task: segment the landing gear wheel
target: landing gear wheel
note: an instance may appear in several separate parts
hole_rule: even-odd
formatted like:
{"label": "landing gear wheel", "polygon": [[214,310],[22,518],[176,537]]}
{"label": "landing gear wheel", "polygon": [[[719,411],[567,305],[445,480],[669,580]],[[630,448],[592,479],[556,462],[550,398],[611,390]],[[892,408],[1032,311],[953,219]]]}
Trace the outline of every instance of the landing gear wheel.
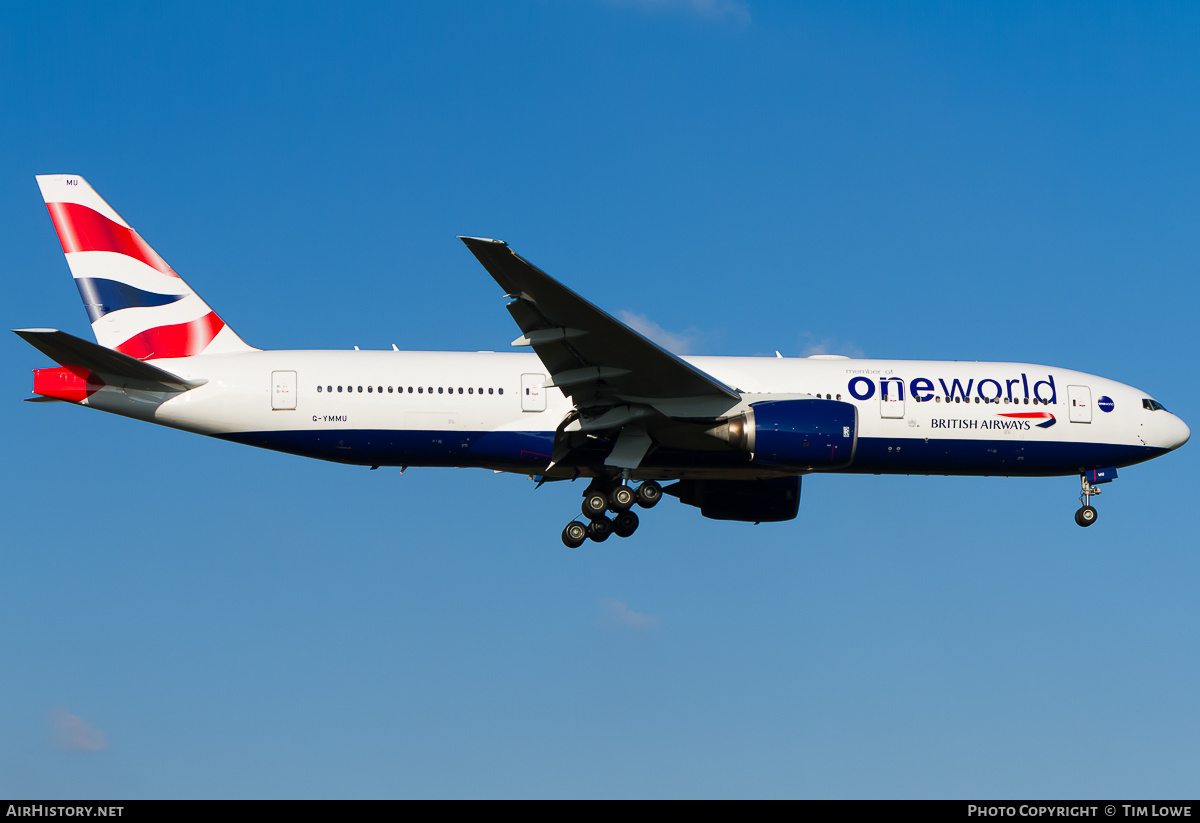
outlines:
{"label": "landing gear wheel", "polygon": [[1096,522],[1098,515],[1097,510],[1089,505],[1085,505],[1076,512],[1075,517],[1076,523],[1082,527],[1086,527],[1091,525]]}
{"label": "landing gear wheel", "polygon": [[637,502],[639,506],[649,509],[658,503],[662,496],[663,492],[662,488],[656,481],[648,480],[641,484],[637,490]]}
{"label": "landing gear wheel", "polygon": [[562,533],[562,540],[565,546],[572,549],[579,548],[587,538],[588,534],[587,528],[582,524],[572,520],[564,529]]}
{"label": "landing gear wheel", "polygon": [[613,488],[608,497],[608,505],[610,509],[616,512],[623,512],[628,510],[634,503],[636,498],[635,493],[629,486],[622,484]]}
{"label": "landing gear wheel", "polygon": [[639,525],[639,518],[633,511],[624,511],[617,514],[613,521],[613,528],[616,535],[623,538],[632,535]]}
{"label": "landing gear wheel", "polygon": [[585,494],[582,505],[582,511],[583,515],[593,521],[600,518],[604,518],[605,512],[608,507],[608,503],[607,496],[599,491],[591,491]]}
{"label": "landing gear wheel", "polygon": [[594,519],[587,527],[588,537],[596,542],[603,542],[613,533],[613,522],[602,515],[598,519]]}

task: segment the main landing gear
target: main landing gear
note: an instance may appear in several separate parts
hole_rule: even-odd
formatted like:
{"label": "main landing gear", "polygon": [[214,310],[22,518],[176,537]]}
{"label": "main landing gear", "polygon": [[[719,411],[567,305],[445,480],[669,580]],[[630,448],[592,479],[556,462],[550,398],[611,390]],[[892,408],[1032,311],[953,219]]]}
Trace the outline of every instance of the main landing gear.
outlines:
{"label": "main landing gear", "polygon": [[[571,521],[562,531],[562,542],[569,548],[578,548],[588,539],[601,543],[613,533],[622,538],[632,535],[639,525],[639,517],[630,509],[635,505],[648,509],[657,504],[663,495],[662,487],[653,480],[644,481],[635,490],[623,480],[614,478],[602,480],[598,478],[591,483],[585,491],[581,509],[588,522]],[[607,512],[614,513],[611,519],[607,516]]]}
{"label": "main landing gear", "polygon": [[1087,475],[1081,475],[1081,484],[1082,488],[1080,499],[1083,505],[1075,514],[1075,522],[1082,527],[1086,527],[1095,523],[1098,517],[1098,511],[1089,504],[1091,496],[1100,494],[1102,490],[1098,488],[1089,482]]}

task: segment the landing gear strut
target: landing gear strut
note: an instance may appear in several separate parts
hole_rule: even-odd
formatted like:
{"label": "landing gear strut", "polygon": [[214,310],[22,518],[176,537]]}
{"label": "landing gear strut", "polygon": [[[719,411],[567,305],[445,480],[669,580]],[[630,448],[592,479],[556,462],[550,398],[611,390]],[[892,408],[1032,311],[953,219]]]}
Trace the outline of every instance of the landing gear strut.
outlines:
{"label": "landing gear strut", "polygon": [[[635,489],[628,484],[628,478],[594,479],[584,493],[581,510],[587,522],[572,521],[563,529],[562,542],[569,548],[578,548],[588,539],[603,543],[612,533],[623,538],[632,535],[639,526],[639,517],[631,509],[635,504],[643,508],[651,508],[662,498],[662,488],[657,482],[650,480],[644,481]],[[611,520],[606,512],[615,513]]]}
{"label": "landing gear strut", "polygon": [[1094,495],[1099,495],[1102,490],[1090,483],[1086,475],[1081,475],[1081,491],[1080,500],[1083,505],[1075,514],[1075,522],[1082,527],[1086,527],[1095,523],[1098,517],[1098,511],[1090,505],[1090,498]]}

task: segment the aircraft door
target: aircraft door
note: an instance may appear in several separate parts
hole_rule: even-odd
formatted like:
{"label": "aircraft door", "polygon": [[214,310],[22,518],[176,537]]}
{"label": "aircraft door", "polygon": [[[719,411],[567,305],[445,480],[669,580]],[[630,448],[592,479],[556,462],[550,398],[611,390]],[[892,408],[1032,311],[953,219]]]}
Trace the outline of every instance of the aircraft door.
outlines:
{"label": "aircraft door", "polygon": [[522,410],[526,412],[543,412],[546,408],[546,391],[542,384],[546,381],[546,376],[541,374],[523,374],[521,380],[521,396]]}
{"label": "aircraft door", "polygon": [[1068,386],[1069,418],[1072,423],[1090,423],[1092,418],[1091,393],[1089,387],[1081,386]]}
{"label": "aircraft door", "polygon": [[904,390],[904,382],[894,378],[885,378],[880,381],[881,390],[880,399],[880,414],[882,418],[903,418],[905,413]]}
{"label": "aircraft door", "polygon": [[293,410],[297,408],[296,387],[297,383],[295,371],[272,371],[272,387],[271,402],[273,410]]}

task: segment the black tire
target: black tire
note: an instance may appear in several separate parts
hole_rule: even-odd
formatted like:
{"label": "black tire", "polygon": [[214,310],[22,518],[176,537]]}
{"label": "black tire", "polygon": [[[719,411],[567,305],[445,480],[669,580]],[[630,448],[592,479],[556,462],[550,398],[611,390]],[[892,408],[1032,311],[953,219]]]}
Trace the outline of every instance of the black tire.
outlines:
{"label": "black tire", "polygon": [[608,497],[608,504],[610,509],[615,512],[622,512],[626,511],[632,507],[636,500],[636,495],[633,489],[626,485],[622,484],[613,488]]}
{"label": "black tire", "polygon": [[1082,527],[1089,526],[1096,522],[1098,515],[1097,510],[1089,505],[1085,505],[1076,512],[1075,517],[1076,523]]}
{"label": "black tire", "polygon": [[595,542],[604,542],[613,532],[613,522],[606,517],[602,516],[598,519],[592,520],[587,528],[588,537]]}
{"label": "black tire", "polygon": [[591,520],[595,520],[598,518],[604,518],[608,505],[607,499],[606,495],[598,491],[592,491],[585,494],[581,509],[584,516]]}
{"label": "black tire", "polygon": [[576,521],[571,521],[564,529],[562,533],[562,541],[566,547],[572,549],[579,548],[588,537],[588,532],[586,526]]}
{"label": "black tire", "polygon": [[655,481],[649,480],[642,483],[637,490],[637,502],[639,506],[649,509],[656,505],[662,497],[663,491],[661,486]]}
{"label": "black tire", "polygon": [[639,524],[639,518],[633,511],[625,511],[617,514],[613,521],[613,527],[616,535],[623,538],[631,536],[636,530]]}

